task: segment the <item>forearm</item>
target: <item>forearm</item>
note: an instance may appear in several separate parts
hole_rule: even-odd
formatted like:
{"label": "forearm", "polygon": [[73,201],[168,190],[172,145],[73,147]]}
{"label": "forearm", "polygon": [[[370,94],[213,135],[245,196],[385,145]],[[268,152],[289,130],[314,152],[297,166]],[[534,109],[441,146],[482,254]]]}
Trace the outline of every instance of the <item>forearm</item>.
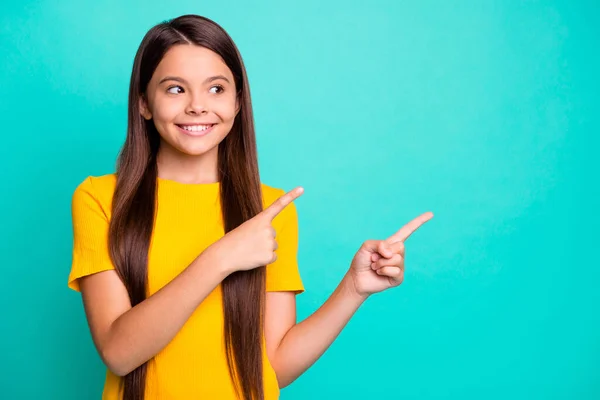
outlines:
{"label": "forearm", "polygon": [[123,376],[130,372],[154,356],[170,342],[200,304],[226,276],[211,260],[200,255],[180,274],[157,292],[123,314],[112,323],[104,339],[101,349],[101,355],[104,361],[111,370],[118,375]]}
{"label": "forearm", "polygon": [[277,349],[272,363],[276,373],[280,387],[287,386],[309,368],[327,349],[333,342],[359,307],[367,297],[358,295],[355,290],[350,276],[346,275],[336,289],[325,303],[309,317],[294,326],[286,333]]}

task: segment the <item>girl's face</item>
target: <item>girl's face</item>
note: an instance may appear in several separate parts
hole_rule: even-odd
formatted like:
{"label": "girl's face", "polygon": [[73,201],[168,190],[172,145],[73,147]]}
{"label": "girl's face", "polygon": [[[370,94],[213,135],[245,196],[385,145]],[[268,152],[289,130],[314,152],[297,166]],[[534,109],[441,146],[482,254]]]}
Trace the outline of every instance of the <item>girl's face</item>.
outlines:
{"label": "girl's face", "polygon": [[212,153],[216,155],[219,144],[231,130],[236,115],[239,110],[239,105],[233,75],[220,56],[208,49],[194,45],[176,45],[168,50],[154,72],[144,96],[140,100],[140,111],[143,117],[148,120],[152,119],[161,137],[161,151],[191,156],[206,155]]}

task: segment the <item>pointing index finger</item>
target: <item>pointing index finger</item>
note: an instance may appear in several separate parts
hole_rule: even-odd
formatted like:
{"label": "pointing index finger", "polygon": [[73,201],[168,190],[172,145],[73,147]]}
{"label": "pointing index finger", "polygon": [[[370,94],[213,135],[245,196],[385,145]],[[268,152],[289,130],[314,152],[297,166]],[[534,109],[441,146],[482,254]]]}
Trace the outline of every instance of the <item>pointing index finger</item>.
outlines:
{"label": "pointing index finger", "polygon": [[303,194],[304,189],[301,187],[296,187],[296,188],[286,193],[273,202],[270,206],[265,209],[262,213],[264,215],[272,221],[277,215],[281,212],[291,203],[301,195]]}
{"label": "pointing index finger", "polygon": [[432,218],[433,218],[433,213],[427,212],[410,221],[397,232],[388,238],[388,242],[393,243],[401,241],[405,241],[411,235],[421,226]]}

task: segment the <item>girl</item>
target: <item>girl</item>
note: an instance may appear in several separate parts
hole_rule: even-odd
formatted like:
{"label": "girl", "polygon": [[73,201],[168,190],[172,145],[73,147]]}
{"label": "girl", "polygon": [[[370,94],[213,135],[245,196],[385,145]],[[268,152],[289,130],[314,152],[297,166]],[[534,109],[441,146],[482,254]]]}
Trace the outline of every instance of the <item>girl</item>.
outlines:
{"label": "girl", "polygon": [[278,399],[280,388],[289,385],[322,355],[368,295],[400,284],[403,279],[404,240],[433,214],[423,214],[386,240],[369,240],[358,250],[346,275],[331,297],[311,316],[297,325],[295,295],[304,291],[297,264],[297,215],[293,201],[303,193],[300,187],[288,193],[260,183],[251,102],[246,72],[238,49],[225,31],[213,21],[199,16],[187,15],[156,25],[145,35],[135,57],[129,92],[127,137],[118,159],[116,174],[86,178],[74,191],[72,206],[74,234],[73,262],[68,286],[81,293],[93,341],[107,369],[103,399]]}

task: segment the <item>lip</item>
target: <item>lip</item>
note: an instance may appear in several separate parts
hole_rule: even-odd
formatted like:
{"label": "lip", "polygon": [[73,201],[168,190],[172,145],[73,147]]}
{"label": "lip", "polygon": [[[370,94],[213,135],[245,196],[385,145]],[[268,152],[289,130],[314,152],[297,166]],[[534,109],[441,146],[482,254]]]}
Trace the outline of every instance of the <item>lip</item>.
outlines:
{"label": "lip", "polygon": [[[188,131],[182,128],[178,125],[176,124],[177,129],[184,134],[194,137],[201,137],[206,135],[212,131],[213,129],[217,124],[211,124],[213,125],[209,128],[203,131],[199,131],[195,132],[191,131]],[[210,125],[208,124],[193,124],[194,125]],[[189,125],[193,125],[191,124],[189,124]]]}

